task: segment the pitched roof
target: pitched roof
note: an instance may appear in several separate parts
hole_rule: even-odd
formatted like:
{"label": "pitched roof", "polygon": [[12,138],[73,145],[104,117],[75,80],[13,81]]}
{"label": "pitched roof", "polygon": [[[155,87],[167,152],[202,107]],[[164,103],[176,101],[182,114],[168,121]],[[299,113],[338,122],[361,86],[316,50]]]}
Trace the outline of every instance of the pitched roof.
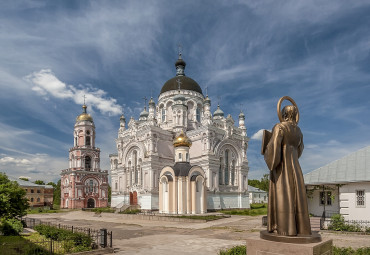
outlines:
{"label": "pitched roof", "polygon": [[248,185],[248,191],[253,192],[263,192],[267,193],[267,191],[262,190],[258,188]]}
{"label": "pitched roof", "polygon": [[12,181],[16,181],[20,186],[27,187],[38,187],[42,188],[40,187],[47,188],[54,188],[50,185],[39,185],[29,181],[25,181],[18,178],[12,177],[13,176],[8,176],[8,179]]}
{"label": "pitched roof", "polygon": [[368,146],[344,157],[328,164],[313,171],[304,175],[305,185],[309,184],[313,185],[320,184],[336,184],[353,182],[357,182],[370,181],[370,146]]}

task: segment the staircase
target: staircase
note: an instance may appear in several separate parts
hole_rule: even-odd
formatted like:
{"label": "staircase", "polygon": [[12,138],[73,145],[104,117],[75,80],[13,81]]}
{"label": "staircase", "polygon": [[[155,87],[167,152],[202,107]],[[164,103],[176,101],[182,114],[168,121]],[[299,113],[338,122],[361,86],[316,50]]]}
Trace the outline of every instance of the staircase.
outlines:
{"label": "staircase", "polygon": [[320,217],[310,217],[311,229],[313,231],[320,231]]}

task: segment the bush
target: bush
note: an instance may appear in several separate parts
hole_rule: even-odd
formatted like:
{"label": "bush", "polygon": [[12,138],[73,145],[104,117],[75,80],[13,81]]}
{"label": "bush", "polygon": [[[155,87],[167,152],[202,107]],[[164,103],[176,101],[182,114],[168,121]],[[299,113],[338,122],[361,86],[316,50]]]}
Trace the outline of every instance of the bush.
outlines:
{"label": "bush", "polygon": [[244,245],[239,245],[241,246],[236,246],[230,249],[226,250],[220,250],[219,255],[246,255],[246,246]]}
{"label": "bush", "polygon": [[370,254],[370,247],[358,248],[360,249],[354,250],[353,248],[349,247],[339,247],[333,246],[333,255],[365,255]]}
{"label": "bush", "polygon": [[[57,228],[57,227],[45,225],[37,225],[34,229],[42,235],[53,240],[58,241],[63,241],[65,240],[72,241],[75,246],[81,246],[79,250],[81,251],[86,249],[90,247],[92,243],[92,241],[91,237],[83,233],[76,233],[78,232],[73,233],[72,231]],[[71,245],[67,242],[65,249],[67,249]]]}
{"label": "bush", "polygon": [[5,236],[16,236],[20,234],[23,230],[23,225],[21,221],[17,219],[13,218],[11,219],[3,219],[1,223],[0,230],[3,234]]}
{"label": "bush", "polygon": [[129,210],[131,209],[126,209],[125,211],[121,212],[118,213],[123,214],[137,214],[141,212],[141,210],[139,209]]}
{"label": "bush", "polygon": [[331,217],[331,222],[328,227],[328,230],[342,231],[355,232],[360,232],[361,230],[361,229],[360,225],[355,223],[353,224],[346,224],[343,216],[339,214],[336,214]]}

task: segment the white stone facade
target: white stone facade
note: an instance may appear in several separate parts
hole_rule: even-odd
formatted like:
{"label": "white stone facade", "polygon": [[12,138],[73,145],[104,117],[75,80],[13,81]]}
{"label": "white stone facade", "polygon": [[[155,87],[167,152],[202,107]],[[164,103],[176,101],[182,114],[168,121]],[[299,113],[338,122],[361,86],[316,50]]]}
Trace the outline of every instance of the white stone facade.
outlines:
{"label": "white stone facade", "polygon": [[[219,106],[213,115],[210,110],[211,102],[208,96],[204,97],[198,84],[184,75],[185,64],[180,57],[176,64],[177,76],[164,84],[156,106],[152,98],[149,102],[149,111],[144,110],[140,115],[140,120],[130,119],[126,129],[126,121],[122,114],[120,121],[120,126],[116,140],[117,154],[110,154],[112,186],[112,207],[122,204],[139,204],[141,209],[154,210],[158,209],[159,176],[162,169],[166,166],[173,166],[176,158],[172,142],[177,133],[183,131],[191,139],[192,145],[189,152],[191,165],[200,167],[204,170],[207,192],[207,208],[211,210],[225,208],[249,208],[248,191],[248,162],[246,153],[249,140],[244,122],[245,118],[243,112],[239,116],[239,126],[235,126],[233,118],[229,115],[225,118]],[[176,78],[176,83],[173,88],[165,89],[169,82]]]}

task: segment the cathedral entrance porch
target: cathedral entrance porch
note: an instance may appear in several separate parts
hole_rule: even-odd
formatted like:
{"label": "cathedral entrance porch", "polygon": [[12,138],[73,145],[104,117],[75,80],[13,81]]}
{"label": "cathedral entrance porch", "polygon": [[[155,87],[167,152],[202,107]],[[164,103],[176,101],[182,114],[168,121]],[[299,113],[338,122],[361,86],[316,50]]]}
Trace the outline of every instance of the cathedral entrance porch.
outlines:
{"label": "cathedral entrance porch", "polygon": [[87,208],[95,208],[95,200],[93,198],[89,198],[87,202]]}

